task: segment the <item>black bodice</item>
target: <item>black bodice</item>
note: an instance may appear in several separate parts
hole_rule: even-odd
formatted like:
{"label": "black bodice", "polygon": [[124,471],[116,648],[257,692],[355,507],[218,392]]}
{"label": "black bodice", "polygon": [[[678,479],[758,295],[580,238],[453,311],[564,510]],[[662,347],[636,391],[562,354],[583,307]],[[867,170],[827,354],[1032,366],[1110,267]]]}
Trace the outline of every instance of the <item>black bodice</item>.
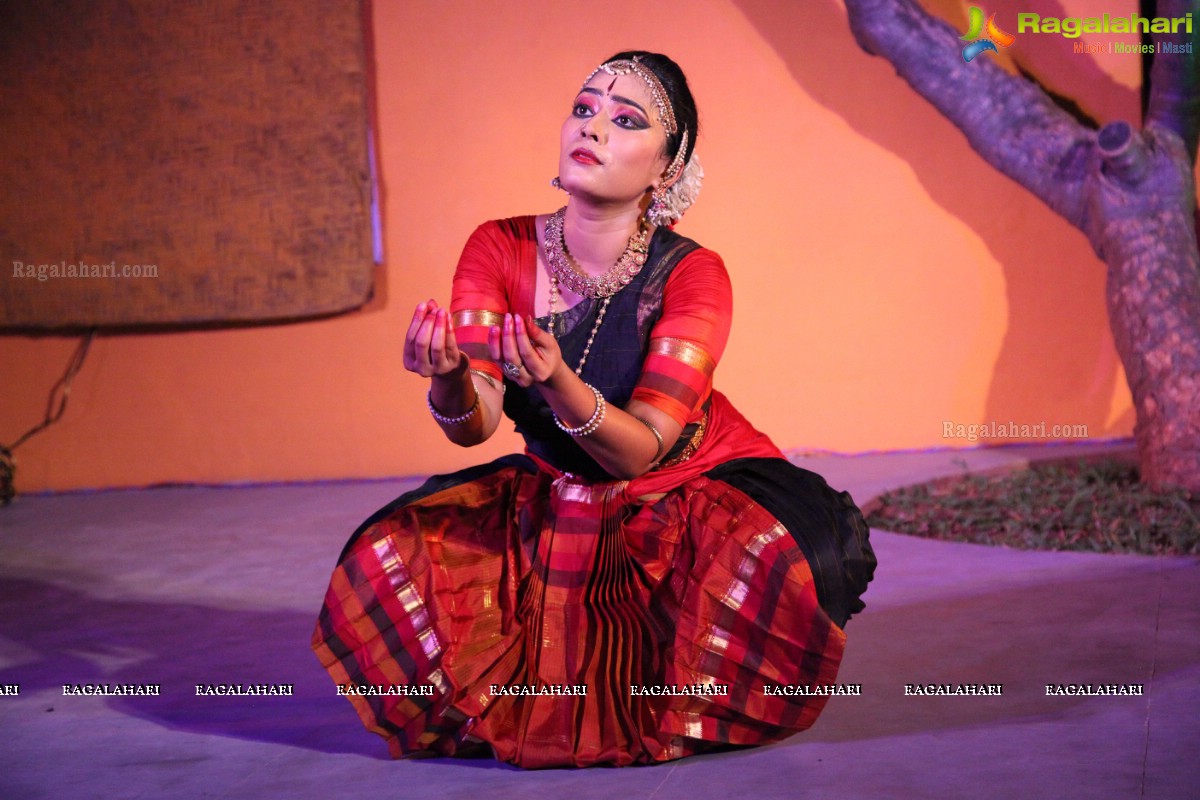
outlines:
{"label": "black bodice", "polygon": [[[639,378],[648,349],[651,329],[661,316],[664,287],[670,274],[685,256],[699,247],[697,243],[660,226],[650,240],[647,260],[643,268],[626,287],[612,296],[581,373],[581,378],[599,390],[611,406],[624,407],[631,397]],[[591,480],[609,480],[613,479],[571,438],[556,427],[550,408],[536,387],[522,388],[509,380],[503,410],[516,424],[516,429],[524,438],[529,451],[560,469]],[[587,298],[558,316],[556,332],[565,363],[573,369],[579,362],[603,301]],[[544,329],[548,329],[549,317],[540,317],[535,321]],[[680,450],[687,441],[689,432],[686,428],[677,445]]]}

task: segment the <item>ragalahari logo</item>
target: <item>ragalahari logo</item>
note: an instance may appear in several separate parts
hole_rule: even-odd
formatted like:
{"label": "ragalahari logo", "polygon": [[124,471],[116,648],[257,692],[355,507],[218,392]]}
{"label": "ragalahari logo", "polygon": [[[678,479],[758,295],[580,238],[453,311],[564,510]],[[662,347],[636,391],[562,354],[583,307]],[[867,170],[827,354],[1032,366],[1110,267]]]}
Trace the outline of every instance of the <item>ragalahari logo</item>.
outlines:
{"label": "ragalahari logo", "polygon": [[985,51],[998,52],[998,47],[1007,47],[1013,43],[1015,37],[1001,30],[995,23],[995,14],[988,16],[985,24],[985,15],[982,9],[972,5],[969,9],[969,24],[968,31],[959,39],[971,42],[963,48],[962,55],[965,62],[969,63],[977,56]]}

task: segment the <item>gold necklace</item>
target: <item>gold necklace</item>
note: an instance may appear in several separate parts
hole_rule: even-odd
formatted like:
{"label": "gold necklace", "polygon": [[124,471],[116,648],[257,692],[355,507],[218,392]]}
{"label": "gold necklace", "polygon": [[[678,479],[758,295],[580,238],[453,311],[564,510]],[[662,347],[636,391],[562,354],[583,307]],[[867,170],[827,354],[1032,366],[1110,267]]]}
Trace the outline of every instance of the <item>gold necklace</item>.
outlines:
{"label": "gold necklace", "polygon": [[649,229],[644,223],[639,221],[638,229],[631,235],[625,250],[611,268],[600,276],[591,276],[579,267],[569,253],[564,239],[563,226],[566,210],[565,205],[547,219],[545,248],[552,276],[576,294],[594,299],[611,296],[628,284],[640,271],[646,260]]}
{"label": "gold necklace", "polygon": [[560,282],[577,295],[603,300],[575,372],[580,375],[612,297],[632,281],[646,262],[649,228],[639,221],[638,228],[631,236],[625,250],[612,267],[600,276],[590,276],[575,263],[566,246],[563,229],[566,207],[564,206],[547,219],[544,248],[546,252],[550,278],[549,323],[550,333],[557,338],[556,323],[558,316],[556,310]]}

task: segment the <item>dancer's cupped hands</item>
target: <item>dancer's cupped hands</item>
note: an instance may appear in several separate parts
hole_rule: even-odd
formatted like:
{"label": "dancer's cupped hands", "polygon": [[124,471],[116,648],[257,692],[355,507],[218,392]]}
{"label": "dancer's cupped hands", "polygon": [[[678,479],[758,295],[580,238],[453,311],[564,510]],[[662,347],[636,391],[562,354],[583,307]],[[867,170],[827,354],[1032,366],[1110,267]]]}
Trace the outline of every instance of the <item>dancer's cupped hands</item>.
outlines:
{"label": "dancer's cupped hands", "polygon": [[489,331],[488,345],[490,357],[499,364],[507,377],[522,386],[545,383],[555,377],[564,364],[557,340],[549,333],[539,328],[531,318],[518,314],[505,314],[503,324],[492,326]]}

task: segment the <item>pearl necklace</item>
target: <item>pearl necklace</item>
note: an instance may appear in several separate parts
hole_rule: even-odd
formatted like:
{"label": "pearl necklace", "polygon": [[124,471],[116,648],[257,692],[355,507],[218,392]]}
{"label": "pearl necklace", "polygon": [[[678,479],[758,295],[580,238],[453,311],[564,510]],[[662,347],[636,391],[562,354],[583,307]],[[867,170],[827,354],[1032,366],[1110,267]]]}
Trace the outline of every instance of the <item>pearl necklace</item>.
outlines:
{"label": "pearl necklace", "polygon": [[594,299],[603,299],[575,373],[580,375],[613,295],[630,283],[643,267],[647,257],[649,228],[640,222],[637,230],[631,235],[626,248],[613,267],[599,276],[592,276],[583,271],[570,255],[565,242],[563,226],[566,210],[565,205],[547,219],[544,247],[547,257],[550,285],[549,311],[550,333],[557,338],[556,327],[558,316],[556,310],[560,283],[576,294]]}

